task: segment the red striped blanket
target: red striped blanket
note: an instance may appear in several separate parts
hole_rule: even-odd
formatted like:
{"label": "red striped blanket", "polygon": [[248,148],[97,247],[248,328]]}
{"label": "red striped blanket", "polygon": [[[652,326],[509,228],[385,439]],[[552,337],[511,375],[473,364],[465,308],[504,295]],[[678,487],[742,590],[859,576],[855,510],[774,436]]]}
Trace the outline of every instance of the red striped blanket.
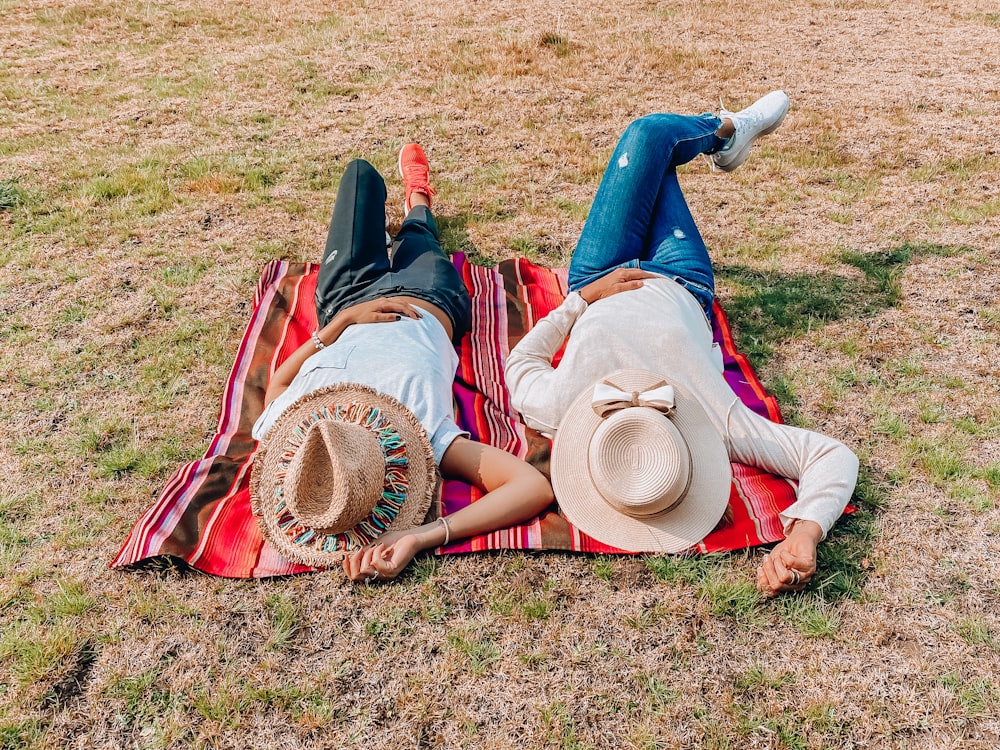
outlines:
{"label": "red striped blanket", "polygon": [[[273,261],[264,270],[255,295],[254,310],[224,391],[217,431],[203,458],[180,467],[170,478],[158,500],[137,521],[111,567],[131,565],[162,556],[177,558],[206,573],[237,578],[283,575],[311,570],[283,559],[263,538],[250,509],[248,485],[255,443],[249,432],[262,409],[263,395],[271,372],[310,335],[316,323],[313,299],[317,265]],[[550,441],[521,424],[511,409],[503,378],[503,362],[510,348],[542,317],[561,302],[566,293],[565,270],[547,270],[521,259],[502,262],[497,268],[476,267],[457,254],[455,260],[473,299],[473,328],[460,344],[460,363],[454,387],[458,423],[474,437],[522,457],[547,472]],[[730,505],[732,522],[711,532],[693,551],[707,552],[738,549],[781,540],[783,533],[777,514],[794,501],[794,485],[788,481],[736,463]],[[554,549],[610,553],[621,552],[584,535],[570,525],[554,507],[528,523],[450,545],[439,554],[500,549]],[[736,349],[724,313],[716,304],[715,337],[723,349],[726,379],[742,401],[775,422],[781,419],[776,400],[767,394],[747,361]],[[457,480],[446,480],[442,493],[443,513],[452,513],[479,498],[478,490]]]}

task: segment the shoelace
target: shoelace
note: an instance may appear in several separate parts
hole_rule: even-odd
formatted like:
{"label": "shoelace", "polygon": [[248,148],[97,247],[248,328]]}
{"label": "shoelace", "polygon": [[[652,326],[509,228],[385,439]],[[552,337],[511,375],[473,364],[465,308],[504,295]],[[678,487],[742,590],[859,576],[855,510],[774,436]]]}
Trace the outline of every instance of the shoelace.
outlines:
{"label": "shoelace", "polygon": [[422,164],[416,163],[403,166],[404,182],[410,192],[421,192],[431,197],[435,196],[435,192],[429,183],[429,169]]}

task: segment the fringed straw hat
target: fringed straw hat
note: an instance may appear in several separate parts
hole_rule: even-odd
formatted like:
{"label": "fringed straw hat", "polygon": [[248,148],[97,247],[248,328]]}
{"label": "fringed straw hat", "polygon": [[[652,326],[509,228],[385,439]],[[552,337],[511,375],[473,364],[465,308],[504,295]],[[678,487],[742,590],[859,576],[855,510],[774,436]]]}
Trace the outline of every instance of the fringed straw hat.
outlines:
{"label": "fringed straw hat", "polygon": [[554,442],[551,465],[552,484],[558,504],[573,525],[600,542],[633,552],[680,552],[699,542],[715,527],[727,509],[731,485],[731,470],[727,447],[700,403],[682,385],[668,384],[660,375],[640,370],[624,370],[613,373],[585,390],[572,404],[561,423]]}
{"label": "fringed straw hat", "polygon": [[361,384],[339,384],[315,390],[290,405],[270,429],[256,452],[250,486],[251,505],[266,539],[290,561],[323,568],[339,563],[347,553],[369,544],[388,531],[411,528],[423,522],[438,486],[433,450],[424,430],[414,415],[397,400]]}

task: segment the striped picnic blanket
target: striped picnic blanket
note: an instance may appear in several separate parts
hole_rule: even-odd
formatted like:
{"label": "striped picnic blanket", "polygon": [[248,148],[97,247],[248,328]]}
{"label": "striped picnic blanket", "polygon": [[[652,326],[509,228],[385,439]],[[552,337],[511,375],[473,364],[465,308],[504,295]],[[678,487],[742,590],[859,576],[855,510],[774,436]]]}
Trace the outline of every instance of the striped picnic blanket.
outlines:
{"label": "striped picnic blanket", "polygon": [[[255,296],[254,309],[224,391],[217,431],[203,458],[179,467],[168,481],[158,500],[137,521],[111,567],[131,565],[157,557],[173,557],[206,573],[237,578],[263,577],[303,572],[311,569],[286,560],[264,541],[249,505],[249,480],[255,446],[250,431],[261,411],[269,374],[309,337],[317,322],[313,302],[318,265],[273,261],[264,268]],[[566,271],[544,269],[523,259],[504,261],[495,268],[476,266],[457,254],[454,259],[474,301],[472,329],[459,345],[460,362],[454,388],[458,424],[476,440],[489,443],[528,460],[547,473],[550,441],[522,424],[510,407],[502,367],[508,351],[535,323],[561,302],[566,293]],[[706,552],[740,549],[783,539],[778,513],[794,501],[794,483],[736,463],[730,505],[732,522],[711,532],[693,551]],[[622,552],[579,533],[554,507],[527,523],[469,539],[438,550],[440,554],[502,549],[552,549],[609,553]],[[766,393],[746,359],[737,352],[724,314],[716,303],[715,336],[724,354],[725,377],[739,398],[760,414],[777,422],[781,419],[776,400]],[[447,515],[478,499],[480,492],[462,481],[444,481],[441,510]]]}

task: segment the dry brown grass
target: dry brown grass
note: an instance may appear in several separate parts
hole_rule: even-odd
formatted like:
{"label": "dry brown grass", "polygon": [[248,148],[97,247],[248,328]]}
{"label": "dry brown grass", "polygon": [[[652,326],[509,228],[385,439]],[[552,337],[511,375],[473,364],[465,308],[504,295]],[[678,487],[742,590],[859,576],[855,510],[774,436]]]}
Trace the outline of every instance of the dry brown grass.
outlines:
{"label": "dry brown grass", "polygon": [[[261,747],[992,748],[1000,731],[1000,594],[996,562],[1000,529],[1000,391],[998,377],[1000,190],[996,128],[1000,18],[994,3],[856,0],[573,3],[559,2],[245,2],[239,4],[0,0],[0,676],[0,747]],[[371,157],[389,177],[399,143],[419,139],[430,154],[451,244],[491,260],[524,250],[551,264],[566,264],[610,149],[628,120],[650,111],[734,108],[777,86],[794,99],[787,123],[740,171],[726,177],[693,163],[682,178],[696,217],[724,274],[721,295],[735,307],[748,292],[740,266],[782,289],[803,278],[807,294],[850,282],[841,304],[813,326],[772,325],[779,347],[761,368],[798,420],[855,445],[866,468],[865,523],[840,536],[843,550],[859,552],[860,593],[757,602],[746,590],[754,554],[664,568],[638,560],[519,554],[422,561],[396,585],[355,589],[335,575],[236,583],[169,571],[107,572],[106,563],[174,466],[204,449],[260,266],[271,257],[311,259],[319,253],[339,171],[352,155]],[[852,252],[884,260],[885,285],[844,259]]]}

